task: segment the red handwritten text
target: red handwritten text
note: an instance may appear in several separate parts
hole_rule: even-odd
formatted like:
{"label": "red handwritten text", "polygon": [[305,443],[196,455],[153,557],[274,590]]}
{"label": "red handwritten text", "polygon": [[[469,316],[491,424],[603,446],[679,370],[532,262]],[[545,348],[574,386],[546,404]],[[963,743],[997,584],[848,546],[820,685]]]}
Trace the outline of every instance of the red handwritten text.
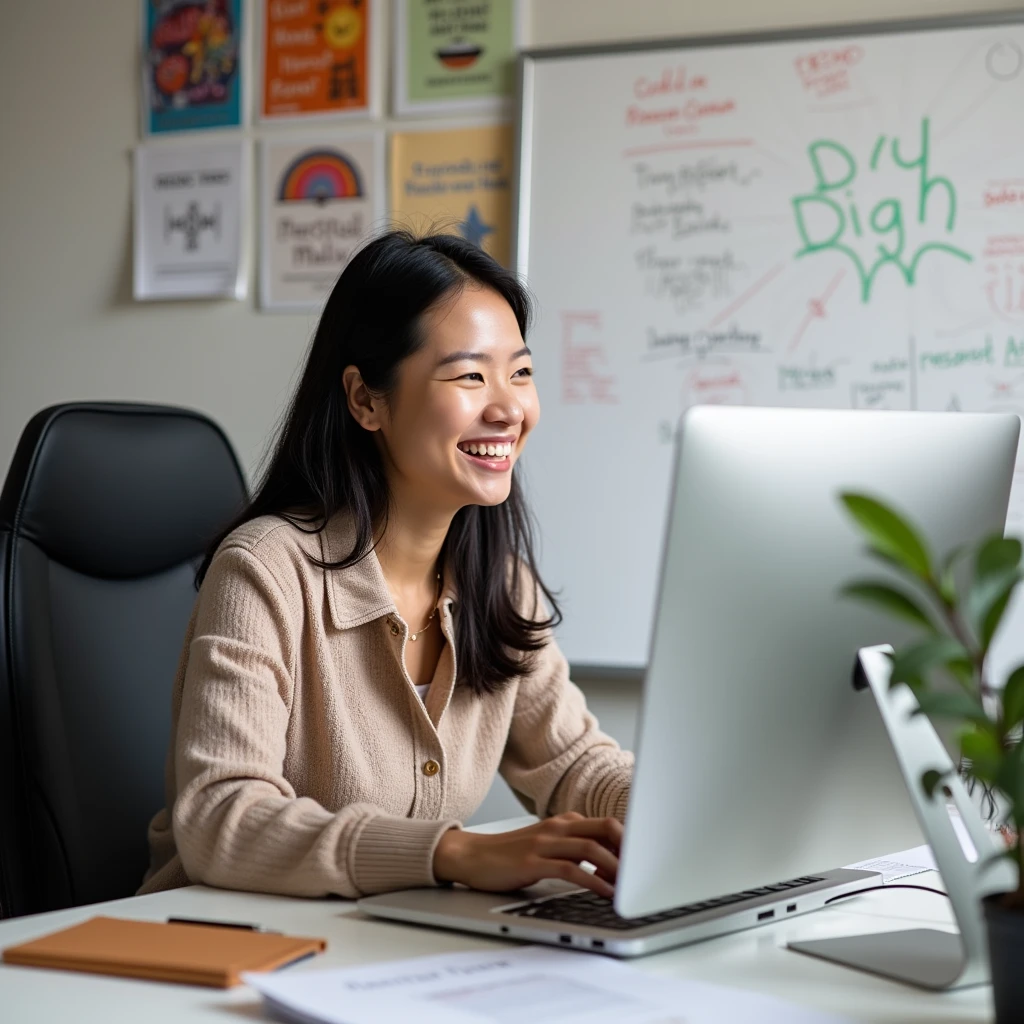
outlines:
{"label": "red handwritten text", "polygon": [[825,49],[797,57],[794,63],[805,89],[813,92],[817,98],[823,98],[850,89],[850,70],[864,58],[863,49],[855,44],[839,48]]}

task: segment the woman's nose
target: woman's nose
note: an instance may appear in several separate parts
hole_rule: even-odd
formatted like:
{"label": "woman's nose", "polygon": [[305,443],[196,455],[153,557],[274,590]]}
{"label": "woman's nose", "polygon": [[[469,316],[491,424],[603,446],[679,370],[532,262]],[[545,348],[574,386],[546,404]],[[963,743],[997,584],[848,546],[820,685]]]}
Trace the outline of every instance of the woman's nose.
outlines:
{"label": "woman's nose", "polygon": [[524,417],[523,407],[514,393],[506,389],[494,395],[484,414],[484,418],[489,422],[503,422],[513,424],[521,422]]}

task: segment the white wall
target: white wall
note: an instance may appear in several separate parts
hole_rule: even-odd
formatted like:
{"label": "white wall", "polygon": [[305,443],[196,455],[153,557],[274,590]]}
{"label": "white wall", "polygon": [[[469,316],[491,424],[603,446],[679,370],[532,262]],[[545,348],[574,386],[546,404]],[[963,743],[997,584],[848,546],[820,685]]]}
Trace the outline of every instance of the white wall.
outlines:
{"label": "white wall", "polygon": [[[140,0],[34,0],[5,5],[4,31],[0,36],[0,263],[0,466],[6,468],[24,423],[44,405],[74,399],[133,399],[191,406],[209,413],[226,429],[244,463],[251,471],[285,402],[316,320],[311,316],[260,314],[251,296],[248,301],[136,304],[131,301],[131,149],[138,140],[137,78]],[[1003,0],[775,0],[527,0],[527,45],[541,46],[946,14],[1021,7]],[[633,743],[638,685],[622,681],[585,684],[590,701],[607,730],[626,744]],[[483,814],[516,813],[508,794],[498,791]]]}

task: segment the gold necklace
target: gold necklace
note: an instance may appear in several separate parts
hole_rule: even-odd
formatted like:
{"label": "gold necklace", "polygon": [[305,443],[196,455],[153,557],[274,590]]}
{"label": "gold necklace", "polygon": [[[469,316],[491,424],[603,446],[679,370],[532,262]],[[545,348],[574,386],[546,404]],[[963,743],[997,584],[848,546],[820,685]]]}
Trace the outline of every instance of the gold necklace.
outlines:
{"label": "gold necklace", "polygon": [[437,609],[437,604],[440,598],[441,584],[441,574],[437,573],[437,589],[436,589],[434,606],[426,623],[418,630],[414,633],[409,634],[409,641],[416,641],[419,636],[430,626],[435,616]]}

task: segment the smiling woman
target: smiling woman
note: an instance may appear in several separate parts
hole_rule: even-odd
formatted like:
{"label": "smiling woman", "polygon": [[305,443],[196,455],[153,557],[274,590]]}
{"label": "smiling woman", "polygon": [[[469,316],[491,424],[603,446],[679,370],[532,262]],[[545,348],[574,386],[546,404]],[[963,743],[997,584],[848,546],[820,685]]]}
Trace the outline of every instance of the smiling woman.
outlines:
{"label": "smiling woman", "polygon": [[[249,507],[213,547],[197,576],[199,591],[176,678],[165,807],[150,824],[152,861],[142,893],[194,882],[285,894],[349,896],[455,881],[492,891],[559,877],[611,896],[633,759],[597,728],[551,634],[561,617],[536,568],[528,514],[514,468],[540,415],[527,339],[530,300],[516,277],[460,237],[392,232],[369,243],[351,260],[329,297],[279,438]],[[497,769],[541,823],[496,837],[461,832],[460,823],[479,806]]]}

